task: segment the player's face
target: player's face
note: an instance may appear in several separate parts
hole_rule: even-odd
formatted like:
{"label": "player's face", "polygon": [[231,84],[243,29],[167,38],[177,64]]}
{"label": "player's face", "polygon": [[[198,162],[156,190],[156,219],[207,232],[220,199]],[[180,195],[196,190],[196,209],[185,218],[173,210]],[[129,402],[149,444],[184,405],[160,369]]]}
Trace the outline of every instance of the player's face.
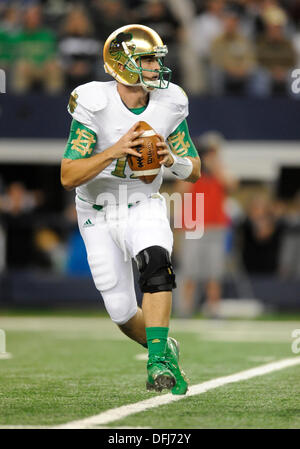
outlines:
{"label": "player's face", "polygon": [[[142,73],[144,79],[149,80],[155,80],[159,79],[159,75],[158,70],[159,72],[160,66],[158,60],[159,59],[154,56],[146,56],[141,58],[141,67],[144,69]],[[147,70],[158,71],[156,72],[158,73],[152,72],[148,72]]]}

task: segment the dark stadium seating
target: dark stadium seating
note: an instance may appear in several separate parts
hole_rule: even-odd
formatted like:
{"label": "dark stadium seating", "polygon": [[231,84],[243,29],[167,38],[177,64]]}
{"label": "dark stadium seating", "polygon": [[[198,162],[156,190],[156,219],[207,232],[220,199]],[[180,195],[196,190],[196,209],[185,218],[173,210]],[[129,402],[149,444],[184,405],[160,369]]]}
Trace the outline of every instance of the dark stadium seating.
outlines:
{"label": "dark stadium seating", "polygon": [[[188,119],[191,136],[199,135],[203,132],[214,129],[221,133],[229,140],[300,140],[300,129],[298,121],[300,103],[299,100],[288,98],[249,98],[227,97],[218,98],[210,97],[190,97],[190,114]],[[59,96],[32,95],[23,96],[1,95],[1,104],[0,136],[4,138],[67,138],[71,119],[66,109],[69,95]]]}

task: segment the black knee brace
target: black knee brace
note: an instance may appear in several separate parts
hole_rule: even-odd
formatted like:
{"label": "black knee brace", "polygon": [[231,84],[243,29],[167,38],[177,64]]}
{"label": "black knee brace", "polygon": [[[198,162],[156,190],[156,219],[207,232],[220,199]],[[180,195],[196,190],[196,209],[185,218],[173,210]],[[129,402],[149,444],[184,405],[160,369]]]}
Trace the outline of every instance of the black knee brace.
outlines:
{"label": "black knee brace", "polygon": [[151,246],[141,251],[136,257],[137,266],[139,270],[140,274],[139,284],[142,292],[147,292],[152,293],[164,291],[170,291],[174,288],[176,288],[175,278],[169,254],[167,250],[159,246]]}

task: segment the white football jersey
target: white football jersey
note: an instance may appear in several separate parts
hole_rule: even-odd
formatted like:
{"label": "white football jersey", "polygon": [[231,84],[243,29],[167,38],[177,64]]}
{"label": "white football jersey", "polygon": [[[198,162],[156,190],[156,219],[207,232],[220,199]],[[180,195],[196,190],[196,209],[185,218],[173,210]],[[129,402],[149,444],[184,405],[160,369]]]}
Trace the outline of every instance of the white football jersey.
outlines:
{"label": "white football jersey", "polygon": [[[117,89],[117,81],[101,82],[94,81],[77,87],[72,93],[76,100],[77,105],[73,113],[68,109],[73,118],[92,130],[97,134],[97,143],[93,154],[100,153],[113,145],[138,121],[145,121],[158,133],[166,139],[188,115],[188,100],[183,90],[175,84],[170,83],[168,88],[163,90],[157,89],[149,93],[149,102],[146,108],[141,114],[137,115],[130,111],[122,101]],[[76,192],[78,196],[88,202],[101,205],[103,194],[114,194],[116,203],[118,203],[119,185],[126,185],[128,201],[130,204],[130,195],[138,193],[149,195],[158,192],[162,181],[162,168],[153,182],[147,185],[138,179],[132,177],[132,172],[125,158],[114,161],[94,178],[86,183],[76,188]]]}

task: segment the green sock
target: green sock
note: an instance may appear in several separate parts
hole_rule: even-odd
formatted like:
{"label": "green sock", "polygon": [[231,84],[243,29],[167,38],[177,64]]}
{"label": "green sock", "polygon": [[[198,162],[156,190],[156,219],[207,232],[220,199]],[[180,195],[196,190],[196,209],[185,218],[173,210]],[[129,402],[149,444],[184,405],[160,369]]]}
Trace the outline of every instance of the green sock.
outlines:
{"label": "green sock", "polygon": [[147,342],[148,346],[149,356],[154,355],[160,354],[162,355],[165,353],[166,347],[169,328],[167,327],[147,327],[146,330]]}

